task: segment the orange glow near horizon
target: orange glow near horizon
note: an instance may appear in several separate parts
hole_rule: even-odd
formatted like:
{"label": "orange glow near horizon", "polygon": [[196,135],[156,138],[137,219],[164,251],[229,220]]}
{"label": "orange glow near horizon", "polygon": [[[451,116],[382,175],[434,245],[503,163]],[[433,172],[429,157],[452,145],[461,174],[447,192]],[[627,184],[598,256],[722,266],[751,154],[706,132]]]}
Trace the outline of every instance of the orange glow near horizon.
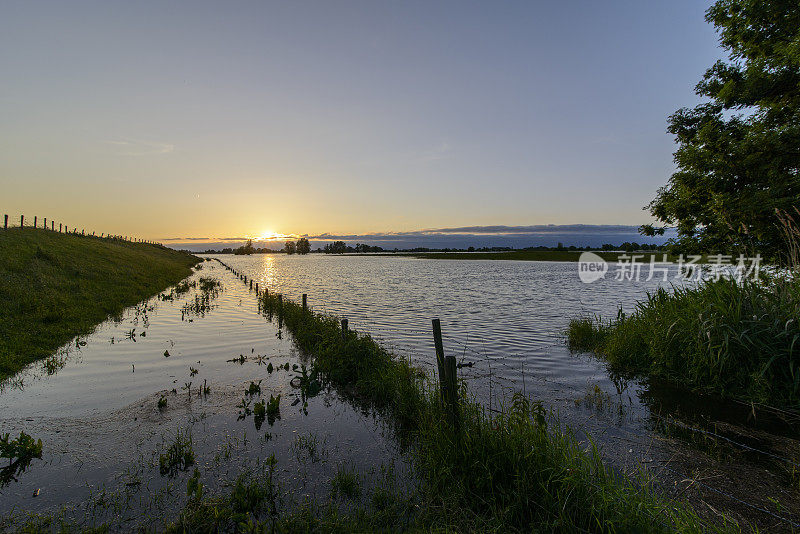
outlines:
{"label": "orange glow near horizon", "polygon": [[259,236],[251,237],[254,241],[265,241],[288,240],[294,239],[298,236],[291,234],[283,234],[275,232],[271,230],[267,230],[262,232]]}

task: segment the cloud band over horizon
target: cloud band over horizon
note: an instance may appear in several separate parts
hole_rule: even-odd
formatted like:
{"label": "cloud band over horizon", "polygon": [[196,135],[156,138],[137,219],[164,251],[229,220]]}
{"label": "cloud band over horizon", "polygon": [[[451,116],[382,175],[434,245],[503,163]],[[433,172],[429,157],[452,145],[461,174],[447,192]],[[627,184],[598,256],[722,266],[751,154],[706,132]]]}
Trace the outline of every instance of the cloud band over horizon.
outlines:
{"label": "cloud band over horizon", "polygon": [[[635,241],[641,243],[664,243],[670,236],[644,237],[638,231],[638,226],[628,225],[595,225],[579,224],[559,225],[542,225],[510,226],[501,225],[422,229],[414,231],[356,234],[323,233],[314,235],[302,234],[285,237],[292,239],[307,237],[314,248],[335,240],[342,240],[349,244],[364,243],[390,249],[403,249],[420,247],[441,248],[492,247],[556,246],[559,242],[569,246],[598,246],[606,243],[617,244],[627,241]],[[282,249],[285,239],[261,239],[244,236],[237,237],[213,238],[177,237],[160,240],[175,248],[184,248],[195,251],[239,246],[251,238],[256,246],[277,249]]]}

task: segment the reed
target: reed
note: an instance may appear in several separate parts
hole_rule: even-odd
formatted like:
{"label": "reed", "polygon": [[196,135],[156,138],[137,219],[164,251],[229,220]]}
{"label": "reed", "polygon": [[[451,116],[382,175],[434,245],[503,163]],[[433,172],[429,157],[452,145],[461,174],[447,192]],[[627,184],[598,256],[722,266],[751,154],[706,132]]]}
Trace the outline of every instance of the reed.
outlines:
{"label": "reed", "polygon": [[695,390],[709,392],[722,396],[787,408],[800,409],[800,279],[789,276],[770,276],[758,281],[746,280],[742,282],[726,279],[706,282],[697,287],[677,288],[673,290],[660,289],[650,294],[629,315],[620,311],[615,319],[605,321],[600,318],[579,318],[571,321],[567,331],[568,344],[572,350],[596,353],[606,359],[613,371],[622,375],[659,377]]}

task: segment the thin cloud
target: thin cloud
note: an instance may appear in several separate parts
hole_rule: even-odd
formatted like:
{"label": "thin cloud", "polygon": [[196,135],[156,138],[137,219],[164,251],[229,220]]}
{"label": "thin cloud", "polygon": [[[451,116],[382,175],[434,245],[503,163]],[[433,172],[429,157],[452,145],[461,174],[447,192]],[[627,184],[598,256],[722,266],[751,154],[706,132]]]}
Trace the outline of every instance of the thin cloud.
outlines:
{"label": "thin cloud", "polygon": [[175,145],[167,143],[163,143],[135,140],[109,140],[104,142],[117,148],[116,155],[125,156],[138,156],[157,155],[170,153],[175,150]]}

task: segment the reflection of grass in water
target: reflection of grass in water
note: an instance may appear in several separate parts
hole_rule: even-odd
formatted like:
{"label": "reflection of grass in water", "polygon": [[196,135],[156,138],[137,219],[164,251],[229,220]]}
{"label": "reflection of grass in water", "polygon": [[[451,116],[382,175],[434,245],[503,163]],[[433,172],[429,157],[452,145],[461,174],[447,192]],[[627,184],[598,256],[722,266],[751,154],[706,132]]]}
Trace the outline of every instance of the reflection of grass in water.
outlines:
{"label": "reflection of grass in water", "polygon": [[194,464],[195,459],[191,433],[178,430],[173,441],[166,450],[159,457],[159,469],[161,475],[173,475],[179,471],[184,471]]}
{"label": "reflection of grass in water", "polygon": [[312,433],[306,436],[298,436],[292,444],[291,447],[298,461],[302,463],[306,458],[310,459],[312,463],[316,463],[322,460],[327,454],[324,448],[324,444],[322,444],[316,434]]}
{"label": "reflection of grass in water", "polygon": [[584,406],[593,408],[600,412],[604,411],[611,406],[612,401],[610,395],[604,391],[596,384],[594,386],[589,388],[589,389],[583,398],[575,399],[576,406]]}
{"label": "reflection of grass in water", "polygon": [[8,465],[0,467],[0,488],[16,480],[17,475],[25,471],[33,459],[41,459],[43,446],[41,439],[36,440],[24,432],[21,432],[18,438],[12,440],[9,433],[0,435],[0,459],[8,459]]}

